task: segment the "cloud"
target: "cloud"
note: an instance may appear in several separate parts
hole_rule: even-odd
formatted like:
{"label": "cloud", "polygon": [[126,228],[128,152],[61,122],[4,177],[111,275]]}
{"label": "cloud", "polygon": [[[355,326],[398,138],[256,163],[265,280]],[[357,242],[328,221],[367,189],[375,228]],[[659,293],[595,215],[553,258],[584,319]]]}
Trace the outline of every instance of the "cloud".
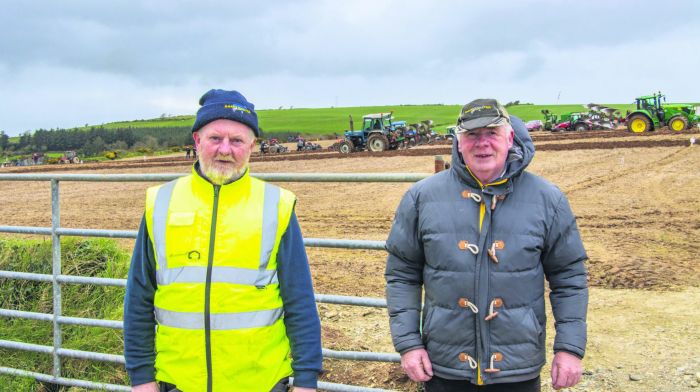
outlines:
{"label": "cloud", "polygon": [[[629,102],[634,96],[661,89],[674,101],[699,100],[691,82],[700,64],[695,42],[700,33],[696,20],[700,10],[700,2],[673,0],[663,6],[674,11],[669,22],[660,23],[658,5],[633,1],[578,1],[530,0],[499,2],[364,0],[345,2],[328,0],[245,2],[241,1],[145,2],[68,0],[60,2],[9,2],[0,14],[0,83],[0,129],[13,133],[29,129],[72,126],[158,116],[163,113],[182,114],[194,113],[198,97],[211,87],[239,88],[261,108],[414,103],[463,103],[470,97],[487,96],[540,103],[554,103],[560,90],[562,102]],[[40,114],[34,109],[37,101],[44,103]]]}

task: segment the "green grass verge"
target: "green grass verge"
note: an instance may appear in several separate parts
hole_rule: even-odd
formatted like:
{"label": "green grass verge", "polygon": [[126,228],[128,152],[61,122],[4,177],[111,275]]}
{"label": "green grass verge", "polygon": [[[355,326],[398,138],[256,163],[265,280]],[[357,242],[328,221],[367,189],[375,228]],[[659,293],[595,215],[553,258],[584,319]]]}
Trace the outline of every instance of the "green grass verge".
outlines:
{"label": "green grass verge", "polygon": [[[115,241],[106,239],[65,238],[62,242],[62,270],[63,274],[97,277],[124,278],[128,275],[129,254],[120,248]],[[64,315],[74,317],[122,320],[124,288],[89,285],[62,285],[62,306]],[[0,238],[0,270],[51,274],[52,256],[50,241]],[[0,279],[0,308],[45,313],[52,313],[52,287],[50,283],[11,279]],[[82,326],[62,325],[64,348],[121,355],[123,351],[122,330]],[[65,358],[62,362],[62,377],[117,384],[128,384],[128,379],[122,365]],[[1,317],[0,322],[0,339],[50,346],[53,342],[52,324],[48,322]],[[17,350],[1,349],[2,366],[48,374],[52,373],[52,359],[50,355]],[[28,378],[0,375],[0,391],[77,391],[83,389],[62,387],[54,389]]]}

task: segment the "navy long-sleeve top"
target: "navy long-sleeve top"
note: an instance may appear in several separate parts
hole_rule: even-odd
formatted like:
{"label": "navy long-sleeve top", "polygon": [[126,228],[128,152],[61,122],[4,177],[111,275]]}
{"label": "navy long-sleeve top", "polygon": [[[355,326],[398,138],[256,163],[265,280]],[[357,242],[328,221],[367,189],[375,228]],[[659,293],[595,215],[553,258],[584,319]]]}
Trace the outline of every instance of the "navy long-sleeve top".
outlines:
{"label": "navy long-sleeve top", "polygon": [[[281,240],[277,255],[278,276],[284,309],[284,322],[291,347],[295,386],[312,388],[316,388],[318,375],[322,368],[322,358],[320,334],[320,323],[313,294],[312,281],[300,227],[295,213],[293,211],[286,231]],[[142,219],[135,245],[128,277],[124,306],[124,353],[126,360],[126,368],[133,386],[155,381],[155,332],[154,299],[157,286],[155,260],[152,244],[146,228],[145,219]]]}

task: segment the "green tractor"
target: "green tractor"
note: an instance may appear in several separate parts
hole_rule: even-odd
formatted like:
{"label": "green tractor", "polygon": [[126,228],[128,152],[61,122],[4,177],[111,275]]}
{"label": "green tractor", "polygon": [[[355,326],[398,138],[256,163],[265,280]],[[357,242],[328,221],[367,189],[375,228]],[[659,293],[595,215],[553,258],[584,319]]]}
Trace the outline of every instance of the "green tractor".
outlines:
{"label": "green tractor", "polygon": [[558,115],[551,112],[547,109],[540,110],[544,116],[545,119],[544,124],[544,129],[550,131],[561,121],[559,121],[559,117]]}
{"label": "green tractor", "polygon": [[627,115],[626,120],[628,130],[635,133],[640,133],[650,131],[666,125],[673,131],[679,132],[693,127],[700,119],[693,105],[685,104],[661,104],[662,98],[665,102],[665,96],[660,93],[636,98],[636,109]]}

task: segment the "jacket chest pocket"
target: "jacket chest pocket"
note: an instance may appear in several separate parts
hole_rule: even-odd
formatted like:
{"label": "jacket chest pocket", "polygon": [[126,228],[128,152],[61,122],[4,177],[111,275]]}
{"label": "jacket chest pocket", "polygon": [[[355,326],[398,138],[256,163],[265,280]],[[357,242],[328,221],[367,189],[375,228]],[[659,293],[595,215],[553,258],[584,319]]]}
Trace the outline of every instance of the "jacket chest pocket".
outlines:
{"label": "jacket chest pocket", "polygon": [[199,265],[202,259],[206,260],[203,249],[201,248],[203,235],[207,235],[207,232],[202,230],[203,226],[202,218],[198,217],[196,213],[192,212],[171,212],[168,218],[168,222],[166,232],[166,251],[169,267],[174,267],[190,265]]}

